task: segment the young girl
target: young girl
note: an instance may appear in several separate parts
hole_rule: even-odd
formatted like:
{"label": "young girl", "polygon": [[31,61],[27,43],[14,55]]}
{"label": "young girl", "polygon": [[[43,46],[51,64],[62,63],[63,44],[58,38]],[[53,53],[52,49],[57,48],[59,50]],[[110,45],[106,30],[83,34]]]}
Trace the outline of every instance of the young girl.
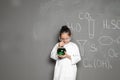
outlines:
{"label": "young girl", "polygon": [[[69,28],[65,25],[63,26],[62,27],[59,33],[59,38],[60,42],[57,43],[53,48],[51,52],[51,53],[50,57],[55,60],[56,60],[56,62],[54,70],[54,75],[53,80],[76,80],[77,70],[76,62],[77,64],[81,59],[81,58],[78,46],[73,42],[69,41],[71,40],[71,32]],[[57,50],[59,47],[63,46],[66,50],[65,55],[57,55]]]}

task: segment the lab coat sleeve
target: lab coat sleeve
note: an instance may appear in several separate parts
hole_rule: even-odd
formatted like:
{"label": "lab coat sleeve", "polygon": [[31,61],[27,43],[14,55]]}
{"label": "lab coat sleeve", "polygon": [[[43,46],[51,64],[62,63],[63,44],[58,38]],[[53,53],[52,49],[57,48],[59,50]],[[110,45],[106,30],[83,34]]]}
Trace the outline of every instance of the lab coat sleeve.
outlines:
{"label": "lab coat sleeve", "polygon": [[71,61],[72,65],[73,65],[77,63],[81,60],[81,57],[79,49],[77,45],[75,45],[73,49],[73,54],[71,56]]}
{"label": "lab coat sleeve", "polygon": [[51,52],[50,57],[51,58],[55,60],[58,60],[57,52],[58,42],[53,48]]}

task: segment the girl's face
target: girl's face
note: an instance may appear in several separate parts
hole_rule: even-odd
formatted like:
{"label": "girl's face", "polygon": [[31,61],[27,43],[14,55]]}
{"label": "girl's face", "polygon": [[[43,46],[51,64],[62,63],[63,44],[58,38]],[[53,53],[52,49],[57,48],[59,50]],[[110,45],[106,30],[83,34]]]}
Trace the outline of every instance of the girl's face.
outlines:
{"label": "girl's face", "polygon": [[71,40],[71,35],[70,37],[68,33],[62,33],[60,37],[60,41],[64,41],[62,42],[67,43]]}

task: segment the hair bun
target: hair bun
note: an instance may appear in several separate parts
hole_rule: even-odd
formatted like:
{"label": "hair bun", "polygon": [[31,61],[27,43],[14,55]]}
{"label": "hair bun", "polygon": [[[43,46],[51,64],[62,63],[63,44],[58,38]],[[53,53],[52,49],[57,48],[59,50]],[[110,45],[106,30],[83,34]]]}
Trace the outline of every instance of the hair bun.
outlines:
{"label": "hair bun", "polygon": [[63,25],[61,29],[65,30],[68,29],[70,29],[66,26],[68,25]]}

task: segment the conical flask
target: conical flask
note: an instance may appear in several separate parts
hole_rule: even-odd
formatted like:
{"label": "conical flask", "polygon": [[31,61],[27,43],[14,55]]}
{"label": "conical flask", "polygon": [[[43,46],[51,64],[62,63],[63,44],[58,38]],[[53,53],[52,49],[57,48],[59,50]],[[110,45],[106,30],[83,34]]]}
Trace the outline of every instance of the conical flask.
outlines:
{"label": "conical flask", "polygon": [[59,47],[57,50],[57,54],[60,55],[64,55],[66,50],[63,46]]}

